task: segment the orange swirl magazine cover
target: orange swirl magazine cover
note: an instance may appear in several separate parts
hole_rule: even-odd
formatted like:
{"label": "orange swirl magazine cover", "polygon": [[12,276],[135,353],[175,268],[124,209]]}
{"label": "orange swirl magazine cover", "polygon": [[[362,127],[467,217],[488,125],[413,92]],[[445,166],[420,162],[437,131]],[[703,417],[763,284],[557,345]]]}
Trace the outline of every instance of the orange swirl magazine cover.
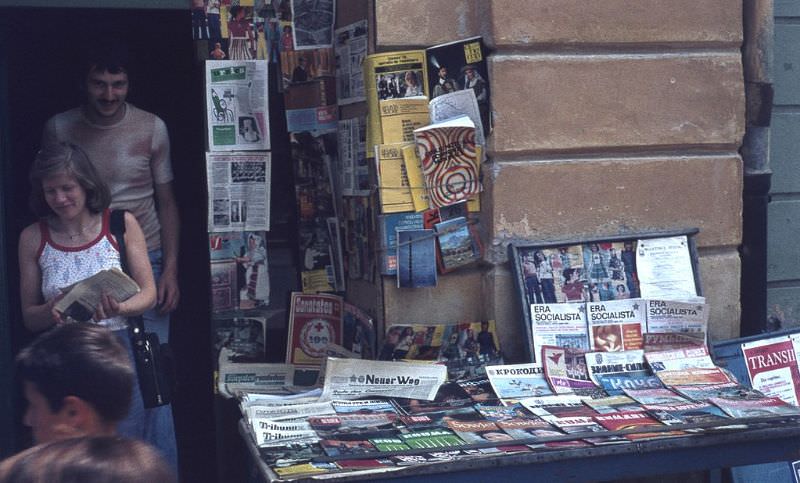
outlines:
{"label": "orange swirl magazine cover", "polygon": [[481,191],[479,155],[477,151],[475,137],[476,131],[474,123],[466,116],[460,116],[414,130],[415,143],[420,160],[431,207],[436,208],[454,204],[472,197]]}

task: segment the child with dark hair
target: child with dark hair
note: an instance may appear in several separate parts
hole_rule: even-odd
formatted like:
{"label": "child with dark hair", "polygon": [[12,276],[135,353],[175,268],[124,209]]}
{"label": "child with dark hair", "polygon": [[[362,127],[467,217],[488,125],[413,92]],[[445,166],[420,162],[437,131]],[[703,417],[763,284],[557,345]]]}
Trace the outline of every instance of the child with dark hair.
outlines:
{"label": "child with dark hair", "polygon": [[126,417],[130,407],[134,384],[134,370],[127,352],[111,331],[98,325],[82,323],[73,323],[60,325],[41,335],[19,353],[16,360],[17,377],[21,380],[28,405],[23,422],[31,427],[35,442],[40,443],[71,437],[89,435],[114,435],[118,423]]}

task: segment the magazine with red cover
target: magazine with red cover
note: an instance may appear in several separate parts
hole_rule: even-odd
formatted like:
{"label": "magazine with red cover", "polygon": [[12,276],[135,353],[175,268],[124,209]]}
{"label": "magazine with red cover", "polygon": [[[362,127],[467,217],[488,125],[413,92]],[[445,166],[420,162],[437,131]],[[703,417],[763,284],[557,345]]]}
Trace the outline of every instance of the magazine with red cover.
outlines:
{"label": "magazine with red cover", "polygon": [[326,355],[326,349],[329,344],[341,344],[343,303],[343,299],[339,296],[328,294],[305,294],[296,292],[291,295],[286,362],[290,364],[319,365]]}
{"label": "magazine with red cover", "polygon": [[[523,440],[533,438],[543,438],[563,436],[566,434],[558,430],[550,424],[542,420],[525,418],[520,418],[509,420],[496,422],[499,427],[514,439]],[[565,441],[554,441],[529,444],[532,448],[564,448],[585,447],[590,445],[582,440],[567,440]]]}
{"label": "magazine with red cover", "polygon": [[[626,411],[595,416],[594,419],[605,428],[611,431],[626,430],[647,427],[665,427],[662,423],[644,411]],[[627,434],[624,436],[631,441],[666,437],[685,435],[685,433],[680,431],[656,431],[652,432],[646,432]]]}
{"label": "magazine with red cover", "polygon": [[789,336],[782,336],[742,344],[741,346],[749,377],[752,387],[762,392],[766,395],[777,397],[790,404],[797,406],[800,402],[800,370],[792,341]]}

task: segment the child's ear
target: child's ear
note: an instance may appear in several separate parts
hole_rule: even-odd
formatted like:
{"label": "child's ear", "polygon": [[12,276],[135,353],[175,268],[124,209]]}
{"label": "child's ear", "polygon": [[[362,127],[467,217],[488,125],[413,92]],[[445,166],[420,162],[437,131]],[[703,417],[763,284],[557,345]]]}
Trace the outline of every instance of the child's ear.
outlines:
{"label": "child's ear", "polygon": [[92,405],[86,401],[76,396],[66,396],[63,401],[63,405],[59,413],[61,421],[79,433],[84,434],[90,433],[93,429],[99,418],[96,411]]}

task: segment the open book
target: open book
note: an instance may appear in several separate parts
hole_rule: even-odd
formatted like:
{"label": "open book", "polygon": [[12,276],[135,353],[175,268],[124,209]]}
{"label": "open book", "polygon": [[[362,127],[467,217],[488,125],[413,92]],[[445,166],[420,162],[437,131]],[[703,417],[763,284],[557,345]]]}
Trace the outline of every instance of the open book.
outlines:
{"label": "open book", "polygon": [[91,319],[96,309],[101,303],[102,294],[105,292],[120,302],[125,301],[140,291],[140,287],[133,279],[117,268],[111,268],[99,272],[94,275],[62,289],[64,297],[56,303],[55,310],[63,315],[77,321],[85,322]]}

